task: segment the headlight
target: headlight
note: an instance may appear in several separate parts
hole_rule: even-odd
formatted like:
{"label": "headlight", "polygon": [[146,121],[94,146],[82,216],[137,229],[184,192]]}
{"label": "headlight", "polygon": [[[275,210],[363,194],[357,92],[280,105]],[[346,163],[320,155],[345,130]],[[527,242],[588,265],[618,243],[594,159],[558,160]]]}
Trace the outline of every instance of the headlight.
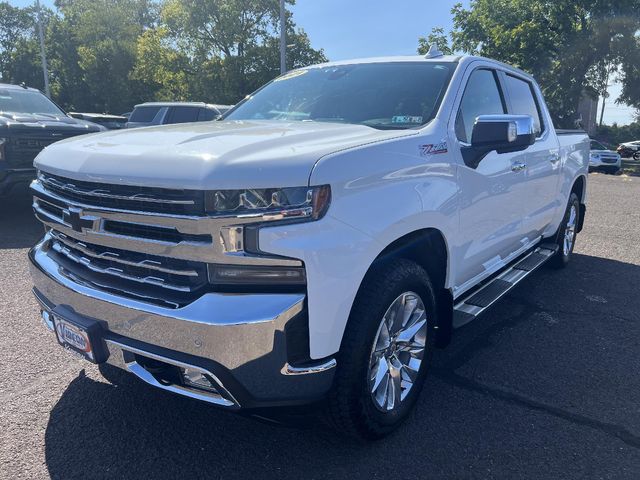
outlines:
{"label": "headlight", "polygon": [[322,217],[326,212],[330,203],[331,193],[329,185],[322,186],[232,190],[220,190],[207,192],[205,203],[208,214],[216,215],[243,216],[260,216],[266,221],[290,219],[298,218],[316,220]]}

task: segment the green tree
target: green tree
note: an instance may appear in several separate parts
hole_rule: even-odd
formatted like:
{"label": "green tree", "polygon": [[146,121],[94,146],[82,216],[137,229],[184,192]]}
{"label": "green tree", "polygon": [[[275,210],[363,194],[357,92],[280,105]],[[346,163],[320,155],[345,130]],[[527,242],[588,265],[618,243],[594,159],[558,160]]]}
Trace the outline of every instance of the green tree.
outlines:
{"label": "green tree", "polygon": [[[25,83],[41,88],[43,83],[42,72],[39,61],[39,47],[35,35],[34,8],[25,8],[13,7],[7,2],[0,2],[0,81],[8,83]],[[45,23],[50,13],[46,11],[47,15],[43,15]]]}
{"label": "green tree", "polygon": [[[133,77],[138,79],[149,78],[148,72],[158,71],[154,78],[157,95],[161,97],[178,92],[183,97],[186,91],[189,98],[224,103],[234,103],[279,74],[278,36],[279,0],[213,0],[205,2],[186,0],[167,0],[162,4],[160,22],[155,32],[142,37],[138,45],[138,56]],[[327,60],[322,51],[311,48],[309,39],[305,32],[296,28],[289,13],[287,20],[288,67],[292,68]],[[155,55],[144,55],[145,44],[154,41],[163,51]],[[187,87],[172,86],[174,80],[188,83]]]}
{"label": "green tree", "polygon": [[419,55],[426,55],[432,45],[436,45],[440,51],[446,55],[450,55],[454,53],[453,49],[450,44],[449,38],[442,27],[436,27],[425,37],[420,37],[418,41],[419,42],[418,51]]}
{"label": "green tree", "polygon": [[59,14],[51,24],[47,36],[53,80],[52,92],[67,107],[79,110],[115,112],[119,113],[129,109],[135,103],[145,96],[143,86],[129,77],[136,59],[138,37],[155,21],[155,9],[149,0],[59,0],[56,4]]}
{"label": "green tree", "polygon": [[640,43],[637,35],[640,28],[640,0],[472,0],[468,9],[459,4],[453,8],[454,29],[451,34],[452,46],[454,50],[493,58],[516,66],[533,74],[541,85],[554,120],[558,126],[573,127],[579,100],[586,88],[602,93],[603,72],[612,66],[620,66],[620,78],[623,83],[623,99],[640,107],[639,67]]}

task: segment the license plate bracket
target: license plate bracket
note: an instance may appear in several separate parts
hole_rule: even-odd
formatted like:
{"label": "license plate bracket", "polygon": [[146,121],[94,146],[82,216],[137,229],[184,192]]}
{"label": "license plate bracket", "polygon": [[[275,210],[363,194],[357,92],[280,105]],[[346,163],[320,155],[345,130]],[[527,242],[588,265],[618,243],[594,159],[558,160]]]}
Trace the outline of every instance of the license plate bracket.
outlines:
{"label": "license plate bracket", "polygon": [[105,344],[103,336],[103,330],[101,324],[96,320],[71,314],[58,312],[54,310],[52,313],[58,343],[63,347],[79,354],[89,361],[96,364],[103,363],[108,359],[108,351]]}

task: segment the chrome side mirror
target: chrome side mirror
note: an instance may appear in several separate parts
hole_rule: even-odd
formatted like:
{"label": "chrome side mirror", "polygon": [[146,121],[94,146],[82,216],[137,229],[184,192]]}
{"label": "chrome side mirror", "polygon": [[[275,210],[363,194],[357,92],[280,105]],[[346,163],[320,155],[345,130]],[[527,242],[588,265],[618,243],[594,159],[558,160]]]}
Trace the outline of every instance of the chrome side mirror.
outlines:
{"label": "chrome side mirror", "polygon": [[495,151],[499,154],[521,151],[534,144],[536,139],[535,127],[533,118],[528,115],[482,115],[476,118],[472,133],[471,146],[463,148],[463,156],[466,164],[472,168],[476,168],[480,162],[488,153]]}

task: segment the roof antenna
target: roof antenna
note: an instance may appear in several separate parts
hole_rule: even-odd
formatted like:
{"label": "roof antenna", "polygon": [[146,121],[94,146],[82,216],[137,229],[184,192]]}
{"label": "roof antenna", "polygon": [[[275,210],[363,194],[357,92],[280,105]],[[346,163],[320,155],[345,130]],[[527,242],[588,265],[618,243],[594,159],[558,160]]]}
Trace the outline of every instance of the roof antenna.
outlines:
{"label": "roof antenna", "polygon": [[428,59],[434,58],[441,57],[444,55],[439,49],[438,47],[435,43],[430,45],[428,53],[424,57]]}

